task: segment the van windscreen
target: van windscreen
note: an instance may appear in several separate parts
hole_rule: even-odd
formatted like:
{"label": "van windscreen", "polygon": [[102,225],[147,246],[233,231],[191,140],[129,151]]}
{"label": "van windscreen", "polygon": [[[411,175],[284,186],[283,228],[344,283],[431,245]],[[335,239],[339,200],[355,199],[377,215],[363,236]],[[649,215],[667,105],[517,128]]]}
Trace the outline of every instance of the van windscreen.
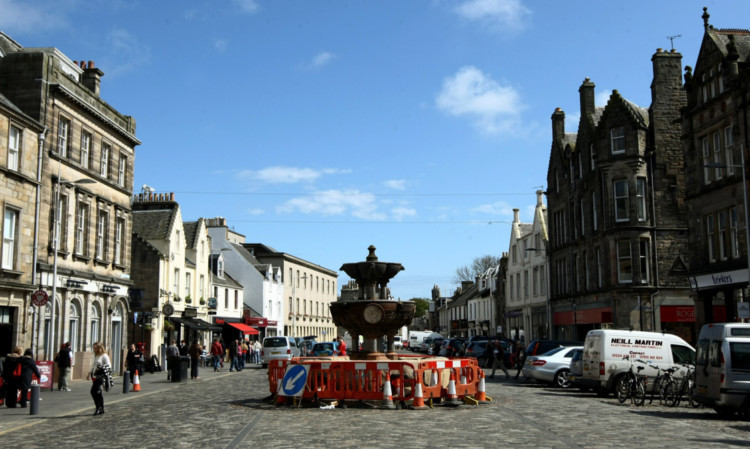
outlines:
{"label": "van windscreen", "polygon": [[279,337],[275,337],[273,338],[266,338],[263,343],[264,348],[265,347],[284,347],[287,345],[287,341],[285,338]]}

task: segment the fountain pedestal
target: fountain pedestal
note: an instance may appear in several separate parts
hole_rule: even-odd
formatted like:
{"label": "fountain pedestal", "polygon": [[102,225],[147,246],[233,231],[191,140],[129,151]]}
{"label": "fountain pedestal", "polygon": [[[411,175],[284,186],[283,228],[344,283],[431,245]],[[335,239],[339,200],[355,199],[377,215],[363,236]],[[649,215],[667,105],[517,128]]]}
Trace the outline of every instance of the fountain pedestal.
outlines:
{"label": "fountain pedestal", "polygon": [[[358,283],[358,294],[356,300],[340,301],[330,304],[331,314],[335,324],[344,327],[352,336],[352,348],[349,357],[354,360],[369,360],[394,359],[398,357],[394,345],[394,337],[400,328],[411,323],[416,309],[416,303],[387,300],[387,282],[405,268],[399,263],[380,262],[375,254],[375,246],[368,247],[369,254],[364,262],[342,264],[341,269]],[[379,352],[379,343],[383,336],[387,336],[387,353]],[[363,349],[359,351],[358,342],[360,334],[364,339]]]}

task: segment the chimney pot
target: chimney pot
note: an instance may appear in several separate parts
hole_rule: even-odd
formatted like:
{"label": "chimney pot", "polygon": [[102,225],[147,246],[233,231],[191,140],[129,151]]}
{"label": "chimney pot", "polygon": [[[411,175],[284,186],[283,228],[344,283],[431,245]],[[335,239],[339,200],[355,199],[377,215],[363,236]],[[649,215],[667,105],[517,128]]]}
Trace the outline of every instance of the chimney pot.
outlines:
{"label": "chimney pot", "polygon": [[91,69],[95,68],[95,66],[94,61],[88,61],[88,68]]}

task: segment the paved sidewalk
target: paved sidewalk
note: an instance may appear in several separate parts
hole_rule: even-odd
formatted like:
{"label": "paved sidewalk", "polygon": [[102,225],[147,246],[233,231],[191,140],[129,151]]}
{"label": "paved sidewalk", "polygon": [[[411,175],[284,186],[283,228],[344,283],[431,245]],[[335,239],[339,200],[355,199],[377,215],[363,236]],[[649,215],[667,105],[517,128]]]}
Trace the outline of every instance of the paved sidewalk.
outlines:
{"label": "paved sidewalk", "polygon": [[[38,411],[38,415],[30,415],[30,408],[9,408],[0,405],[0,436],[4,433],[40,423],[48,419],[74,415],[82,415],[93,414],[95,407],[90,393],[91,381],[78,379],[70,381],[69,385],[72,391],[64,392],[57,390],[57,384],[54,385],[54,390],[46,389],[41,390]],[[108,392],[104,392],[105,410],[112,404],[183,387],[190,383],[204,382],[221,377],[233,375],[241,375],[248,371],[261,369],[260,365],[250,364],[240,373],[230,372],[226,367],[219,372],[214,372],[212,367],[201,367],[199,373],[200,380],[190,380],[188,371],[188,379],[180,382],[167,381],[167,371],[156,372],[152,374],[147,372],[139,376],[141,388],[141,392],[133,392],[131,384],[129,393],[123,394],[123,386],[124,378],[120,376],[114,378],[115,385]]]}

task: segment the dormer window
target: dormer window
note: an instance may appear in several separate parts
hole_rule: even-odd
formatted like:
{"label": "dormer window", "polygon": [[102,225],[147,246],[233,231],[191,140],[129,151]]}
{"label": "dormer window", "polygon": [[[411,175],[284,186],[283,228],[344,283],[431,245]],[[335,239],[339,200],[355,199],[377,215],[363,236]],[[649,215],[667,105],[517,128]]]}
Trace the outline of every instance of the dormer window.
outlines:
{"label": "dormer window", "polygon": [[610,133],[611,135],[611,150],[612,154],[621,154],[625,153],[625,132],[623,127],[616,127],[611,129]]}
{"label": "dormer window", "polygon": [[217,277],[221,278],[222,280],[224,277],[224,263],[223,259],[220,255],[217,259]]}

